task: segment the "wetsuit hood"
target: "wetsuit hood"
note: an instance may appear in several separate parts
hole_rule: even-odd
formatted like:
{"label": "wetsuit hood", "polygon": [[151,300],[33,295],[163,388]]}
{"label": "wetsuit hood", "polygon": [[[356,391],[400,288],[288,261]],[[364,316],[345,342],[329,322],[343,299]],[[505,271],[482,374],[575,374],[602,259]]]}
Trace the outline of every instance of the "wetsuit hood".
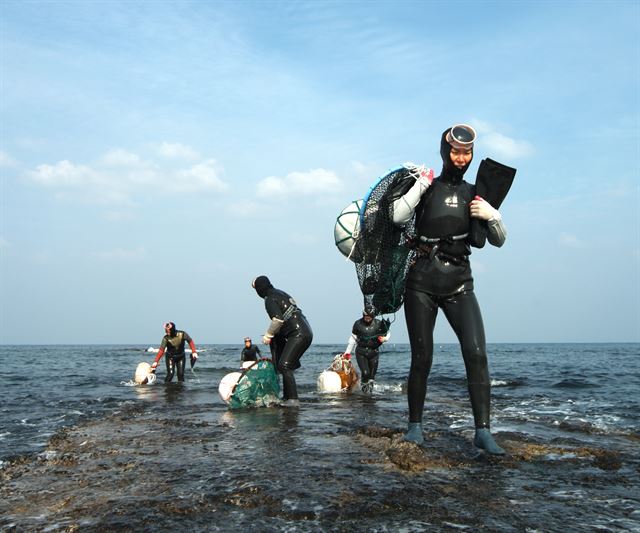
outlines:
{"label": "wetsuit hood", "polygon": [[176,334],[176,328],[175,323],[171,322],[167,322],[166,324],[165,322],[165,328],[169,327],[169,331],[168,335],[173,338]]}
{"label": "wetsuit hood", "polygon": [[254,280],[253,285],[258,295],[262,298],[266,297],[270,289],[273,289],[273,286],[267,276],[259,276]]}
{"label": "wetsuit hood", "polygon": [[461,168],[455,166],[450,157],[451,145],[447,140],[447,134],[452,130],[449,128],[443,132],[441,137],[440,152],[443,162],[443,166],[440,178],[444,181],[452,183],[457,183],[461,182],[465,173],[469,167],[473,159],[473,148],[472,151],[472,157],[468,164]]}

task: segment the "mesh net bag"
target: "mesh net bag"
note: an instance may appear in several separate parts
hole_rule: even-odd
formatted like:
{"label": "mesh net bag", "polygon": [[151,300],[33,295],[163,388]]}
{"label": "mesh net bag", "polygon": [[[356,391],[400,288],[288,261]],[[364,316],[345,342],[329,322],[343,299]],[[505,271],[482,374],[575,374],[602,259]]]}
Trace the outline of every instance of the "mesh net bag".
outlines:
{"label": "mesh net bag", "polygon": [[372,305],[378,315],[395,313],[401,306],[403,302],[406,276],[410,265],[414,257],[413,242],[415,235],[415,217],[403,227],[396,226],[393,222],[393,202],[408,191],[423,168],[408,163],[381,177],[370,189],[360,214],[360,232],[354,248],[354,253],[361,259],[356,265],[356,271],[365,305]]}
{"label": "mesh net bag", "polygon": [[263,359],[258,361],[253,365],[244,370],[229,400],[229,407],[232,409],[251,407],[270,406],[279,402],[279,394],[280,390],[279,383],[275,369],[270,360]]}

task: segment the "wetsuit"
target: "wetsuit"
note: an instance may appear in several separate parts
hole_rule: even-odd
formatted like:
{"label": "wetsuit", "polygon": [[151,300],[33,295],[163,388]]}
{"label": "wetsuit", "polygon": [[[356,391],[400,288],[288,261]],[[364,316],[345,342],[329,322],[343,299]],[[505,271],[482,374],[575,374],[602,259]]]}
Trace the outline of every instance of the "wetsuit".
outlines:
{"label": "wetsuit", "polygon": [[[459,340],[467,374],[468,387],[476,428],[488,428],[490,413],[490,385],[484,328],[481,313],[474,291],[470,262],[471,246],[481,246],[469,234],[470,223],[469,204],[475,197],[475,186],[464,181],[463,176],[470,163],[461,169],[454,166],[450,158],[451,146],[446,142],[446,131],[441,139],[441,153],[444,164],[442,173],[425,192],[416,208],[417,257],[407,276],[405,295],[405,313],[412,353],[408,387],[409,423],[421,423],[428,379],[433,359],[433,332],[438,309],[442,309]],[[489,243],[501,247],[505,238],[504,227],[499,220],[485,222]]]}
{"label": "wetsuit", "polygon": [[172,335],[165,335],[162,340],[158,354],[155,359],[157,363],[166,351],[166,355],[165,360],[167,373],[165,379],[165,383],[172,381],[174,374],[174,369],[177,368],[178,382],[184,381],[185,359],[185,343],[188,343],[192,350],[192,352],[196,352],[196,348],[194,343],[190,336],[184,331],[178,330]]}
{"label": "wetsuit", "polygon": [[257,346],[252,344],[248,347],[246,347],[242,350],[241,357],[241,362],[250,361],[258,361],[258,355],[261,355],[260,350]]}
{"label": "wetsuit", "polygon": [[369,324],[362,318],[353,323],[352,334],[346,352],[350,353],[355,343],[355,349],[356,359],[362,375],[362,384],[366,383],[370,380],[374,380],[377,372],[379,357],[379,348],[383,343],[378,339],[387,335],[388,331],[388,322],[374,318]]}
{"label": "wetsuit", "polygon": [[273,324],[279,324],[274,327],[273,334],[270,343],[271,354],[274,365],[283,377],[283,400],[294,400],[298,398],[297,387],[294,375],[294,370],[300,367],[300,359],[311,344],[313,336],[311,328],[305,317],[293,298],[284,291],[274,288],[266,276],[259,276],[255,282],[255,288],[258,295],[264,298],[266,311]]}

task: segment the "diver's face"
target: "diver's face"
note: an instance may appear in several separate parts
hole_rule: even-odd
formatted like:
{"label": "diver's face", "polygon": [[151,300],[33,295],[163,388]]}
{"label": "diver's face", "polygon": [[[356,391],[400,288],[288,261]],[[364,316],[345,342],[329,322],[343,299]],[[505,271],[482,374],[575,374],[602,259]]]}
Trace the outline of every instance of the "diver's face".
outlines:
{"label": "diver's face", "polygon": [[452,146],[450,152],[450,158],[453,164],[458,168],[463,168],[471,162],[472,158],[472,149],[459,148]]}
{"label": "diver's face", "polygon": [[245,347],[247,347],[247,348],[251,346],[251,341],[245,341]]}
{"label": "diver's face", "polygon": [[367,315],[363,315],[363,318],[364,322],[368,324],[372,322],[373,318],[372,316]]}

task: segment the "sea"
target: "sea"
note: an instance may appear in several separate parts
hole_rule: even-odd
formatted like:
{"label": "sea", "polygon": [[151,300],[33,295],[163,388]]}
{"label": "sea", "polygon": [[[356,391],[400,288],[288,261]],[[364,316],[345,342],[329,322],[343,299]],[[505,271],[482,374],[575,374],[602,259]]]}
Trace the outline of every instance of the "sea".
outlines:
{"label": "sea", "polygon": [[193,373],[187,367],[185,383],[163,384],[164,364],[160,365],[156,384],[135,386],[132,380],[138,362],[154,360],[146,345],[0,346],[2,400],[0,428],[0,531],[278,531],[341,532],[484,531],[517,532],[640,531],[640,344],[492,344],[488,346],[492,388],[492,433],[508,454],[503,457],[488,456],[473,446],[473,424],[460,348],[455,344],[436,345],[424,418],[425,444],[421,446],[401,441],[408,417],[406,386],[410,357],[408,344],[383,345],[375,388],[370,395],[361,392],[325,394],[317,390],[317,378],[345,346],[315,344],[306,352],[296,373],[301,403],[299,408],[270,407],[230,410],[217,392],[222,377],[239,369],[242,345],[203,345]]}

